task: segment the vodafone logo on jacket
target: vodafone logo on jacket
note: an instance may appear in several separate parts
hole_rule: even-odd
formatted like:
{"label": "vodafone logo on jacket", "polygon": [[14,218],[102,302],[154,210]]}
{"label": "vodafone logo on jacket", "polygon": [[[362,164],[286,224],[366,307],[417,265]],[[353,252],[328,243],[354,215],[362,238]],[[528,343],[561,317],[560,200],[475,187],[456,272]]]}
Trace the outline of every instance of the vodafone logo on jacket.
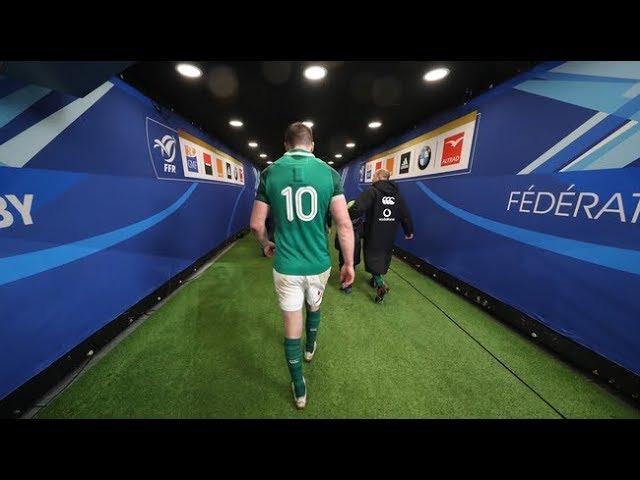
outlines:
{"label": "vodafone logo on jacket", "polygon": [[461,160],[462,149],[465,132],[461,132],[445,138],[441,161],[441,166],[446,166],[458,164]]}

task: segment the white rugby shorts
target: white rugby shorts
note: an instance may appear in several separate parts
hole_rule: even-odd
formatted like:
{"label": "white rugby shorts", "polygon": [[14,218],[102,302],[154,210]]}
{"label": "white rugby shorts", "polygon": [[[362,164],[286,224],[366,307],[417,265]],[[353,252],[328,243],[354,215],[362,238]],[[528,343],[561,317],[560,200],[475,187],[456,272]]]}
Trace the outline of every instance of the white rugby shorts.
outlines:
{"label": "white rugby shorts", "polygon": [[273,275],[275,288],[281,310],[286,311],[296,311],[302,309],[305,302],[315,309],[320,306],[326,285],[330,275],[331,267],[324,272],[317,275],[288,275],[279,273],[273,270]]}

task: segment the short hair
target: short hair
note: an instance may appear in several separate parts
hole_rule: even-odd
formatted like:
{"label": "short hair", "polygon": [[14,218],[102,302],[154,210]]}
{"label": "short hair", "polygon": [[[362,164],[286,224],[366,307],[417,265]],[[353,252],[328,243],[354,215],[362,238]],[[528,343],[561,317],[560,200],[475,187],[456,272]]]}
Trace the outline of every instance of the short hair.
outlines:
{"label": "short hair", "polygon": [[391,174],[388,170],[384,169],[380,169],[376,171],[374,175],[377,176],[378,179],[383,180],[387,180],[390,178]]}
{"label": "short hair", "polygon": [[311,145],[313,142],[313,135],[311,129],[306,125],[301,122],[295,122],[289,125],[285,133],[284,139],[285,143],[291,146],[300,145],[300,144],[307,145]]}

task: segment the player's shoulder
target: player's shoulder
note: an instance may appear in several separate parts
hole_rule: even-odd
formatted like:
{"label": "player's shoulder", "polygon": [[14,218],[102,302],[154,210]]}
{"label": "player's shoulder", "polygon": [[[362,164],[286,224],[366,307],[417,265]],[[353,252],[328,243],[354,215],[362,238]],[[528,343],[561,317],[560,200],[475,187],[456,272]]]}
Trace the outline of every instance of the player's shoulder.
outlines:
{"label": "player's shoulder", "polygon": [[330,166],[322,159],[318,157],[314,156],[312,157],[310,157],[310,160],[315,163],[313,164],[319,165],[323,165],[321,166],[326,167],[330,168]]}
{"label": "player's shoulder", "polygon": [[327,165],[328,168],[334,181],[340,181],[341,179],[341,174],[335,169],[331,166],[329,165]]}
{"label": "player's shoulder", "polygon": [[269,174],[273,171],[272,166],[273,168],[274,164],[271,164],[269,165],[261,171],[260,176],[263,180],[267,178]]}
{"label": "player's shoulder", "polygon": [[287,162],[287,156],[283,155],[267,166],[262,172],[262,174],[266,176],[274,172],[279,170],[284,167],[288,166],[286,160]]}
{"label": "player's shoulder", "polygon": [[323,160],[317,157],[313,157],[314,165],[317,165],[318,167],[323,169],[332,174],[330,175],[339,175],[339,174],[333,167]]}

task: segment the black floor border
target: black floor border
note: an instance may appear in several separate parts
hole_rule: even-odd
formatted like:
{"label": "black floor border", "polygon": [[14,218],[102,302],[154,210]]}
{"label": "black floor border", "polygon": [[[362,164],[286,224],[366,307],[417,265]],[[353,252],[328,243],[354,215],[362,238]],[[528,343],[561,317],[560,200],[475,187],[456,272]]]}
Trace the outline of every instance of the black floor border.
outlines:
{"label": "black floor border", "polygon": [[393,254],[415,270],[431,278],[468,301],[475,304],[495,318],[513,328],[531,341],[540,345],[566,362],[583,371],[591,378],[610,389],[613,393],[617,393],[631,405],[640,409],[640,377],[632,372],[551,329],[528,315],[468,284],[398,247],[394,247]]}
{"label": "black floor border", "polygon": [[543,395],[530,385],[495,354],[479,340],[468,331],[442,308],[423,292],[415,286],[412,282],[405,278],[402,274],[390,267],[389,270],[400,278],[442,313],[451,322],[461,331],[494,359],[498,363],[529,390],[533,393],[557,414],[561,419],[566,419],[565,415],[549,401],[543,397]]}
{"label": "black floor border", "polygon": [[196,272],[221,251],[236,240],[243,237],[248,231],[248,227],[244,227],[170,279],[151,293],[61,357],[44,370],[9,394],[0,401],[0,418],[18,418],[32,407],[40,398],[57,385],[67,376],[87,361],[87,352],[92,351],[94,355],[104,348],[118,335],[132,324],[140,319],[143,315],[182,285],[184,281]]}

